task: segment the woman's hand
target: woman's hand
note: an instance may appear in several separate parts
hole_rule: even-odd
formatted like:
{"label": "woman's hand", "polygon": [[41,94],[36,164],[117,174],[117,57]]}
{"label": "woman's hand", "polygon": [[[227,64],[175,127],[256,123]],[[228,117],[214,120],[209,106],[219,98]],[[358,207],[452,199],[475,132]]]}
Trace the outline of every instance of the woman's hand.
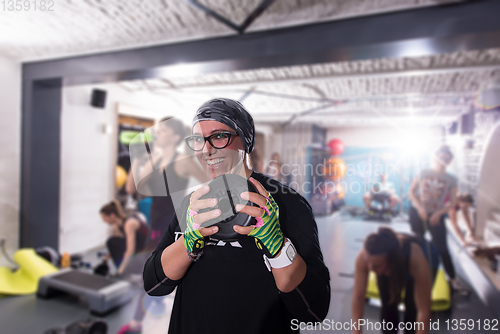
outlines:
{"label": "woman's hand", "polygon": [[430,224],[433,226],[437,226],[439,223],[440,219],[443,214],[439,212],[436,212],[432,214],[430,218]]}
{"label": "woman's hand", "polygon": [[205,186],[192,193],[190,200],[190,205],[187,210],[186,215],[186,220],[187,224],[186,229],[184,232],[183,241],[188,252],[195,253],[199,253],[205,245],[204,238],[214,234],[218,231],[218,226],[213,226],[205,228],[201,227],[201,224],[209,220],[220,216],[221,212],[219,209],[198,214],[197,211],[207,208],[214,207],[217,203],[217,199],[199,199],[210,191],[210,186]]}
{"label": "woman's hand", "polygon": [[426,221],[428,219],[428,215],[426,209],[421,204],[417,209],[419,216],[422,220],[422,221]]}
{"label": "woman's hand", "polygon": [[247,192],[241,193],[240,198],[251,201],[260,207],[251,206],[247,206],[240,204],[236,206],[236,210],[247,214],[256,218],[257,224],[253,226],[247,226],[245,227],[236,225],[232,228],[239,234],[252,236],[256,239],[257,247],[265,252],[268,257],[272,258],[276,256],[280,251],[284,241],[284,237],[280,228],[279,217],[279,210],[278,206],[269,192],[254,178],[249,178],[259,193]]}

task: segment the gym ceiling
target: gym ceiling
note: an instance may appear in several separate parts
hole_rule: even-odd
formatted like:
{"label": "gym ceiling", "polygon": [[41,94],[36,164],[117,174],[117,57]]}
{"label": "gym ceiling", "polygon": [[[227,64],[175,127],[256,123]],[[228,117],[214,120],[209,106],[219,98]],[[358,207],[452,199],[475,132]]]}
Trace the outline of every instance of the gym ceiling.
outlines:
{"label": "gym ceiling", "polygon": [[[458,115],[467,111],[481,86],[500,78],[500,48],[491,47],[478,49],[457,46],[452,52],[444,53],[428,43],[408,47],[405,51],[389,50],[379,55],[354,57],[352,50],[347,50],[348,55],[328,62],[305,57],[298,65],[290,66],[276,62],[271,66],[250,69],[218,70],[208,73],[187,69],[182,65],[166,74],[144,79],[123,81],[118,84],[130,91],[146,90],[169,97],[174,109],[193,110],[208,98],[223,95],[242,100],[259,123],[281,123],[289,121],[293,115],[300,115],[301,122],[320,122],[327,126],[385,126],[389,120],[401,126],[449,124]],[[2,32],[0,36],[0,54],[26,62],[102,53],[213,38],[248,34],[336,20],[346,22],[370,16],[401,12],[410,13],[407,30],[415,31],[417,25],[426,26],[418,10],[434,9],[433,13],[451,12],[465,3],[457,0],[261,0],[228,0],[62,1],[54,3],[53,12],[37,13],[2,12]],[[453,34],[457,28],[452,15],[438,24],[432,32],[433,36]],[[375,32],[350,29],[341,38],[344,45],[349,46],[349,34],[356,36]],[[382,34],[392,27],[388,24],[377,26]],[[301,42],[301,47],[307,47],[307,43]],[[402,38],[414,37],[410,33]],[[310,44],[322,42],[310,40]]]}

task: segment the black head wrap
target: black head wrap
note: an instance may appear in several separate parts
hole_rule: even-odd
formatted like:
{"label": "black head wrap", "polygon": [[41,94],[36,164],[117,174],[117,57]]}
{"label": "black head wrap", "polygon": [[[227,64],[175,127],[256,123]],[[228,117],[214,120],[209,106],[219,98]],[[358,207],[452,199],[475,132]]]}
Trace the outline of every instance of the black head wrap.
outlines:
{"label": "black head wrap", "polygon": [[251,153],[253,151],[255,143],[254,139],[255,135],[255,129],[253,119],[252,117],[239,101],[223,98],[217,98],[204,103],[198,110],[193,120],[193,126],[200,121],[213,120],[225,124],[237,132],[241,139],[247,153]]}

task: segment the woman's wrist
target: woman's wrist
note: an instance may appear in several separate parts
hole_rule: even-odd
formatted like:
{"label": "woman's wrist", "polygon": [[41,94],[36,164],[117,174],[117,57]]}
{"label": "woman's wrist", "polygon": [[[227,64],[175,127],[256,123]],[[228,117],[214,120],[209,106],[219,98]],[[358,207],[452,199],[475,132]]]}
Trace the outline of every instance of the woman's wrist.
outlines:
{"label": "woman's wrist", "polygon": [[181,236],[172,244],[163,250],[161,257],[161,263],[164,274],[171,280],[177,280],[182,278],[187,270],[191,264],[186,253],[186,249],[183,243],[182,236]]}

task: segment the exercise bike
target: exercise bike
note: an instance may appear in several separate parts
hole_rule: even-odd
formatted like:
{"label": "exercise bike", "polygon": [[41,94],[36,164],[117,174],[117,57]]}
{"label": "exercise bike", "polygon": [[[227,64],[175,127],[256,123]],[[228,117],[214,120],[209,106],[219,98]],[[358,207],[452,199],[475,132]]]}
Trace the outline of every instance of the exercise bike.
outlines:
{"label": "exercise bike", "polygon": [[364,217],[365,220],[381,221],[386,222],[391,222],[393,216],[393,212],[389,208],[391,197],[389,192],[382,191],[380,192],[371,192],[371,199],[369,207],[368,207]]}

